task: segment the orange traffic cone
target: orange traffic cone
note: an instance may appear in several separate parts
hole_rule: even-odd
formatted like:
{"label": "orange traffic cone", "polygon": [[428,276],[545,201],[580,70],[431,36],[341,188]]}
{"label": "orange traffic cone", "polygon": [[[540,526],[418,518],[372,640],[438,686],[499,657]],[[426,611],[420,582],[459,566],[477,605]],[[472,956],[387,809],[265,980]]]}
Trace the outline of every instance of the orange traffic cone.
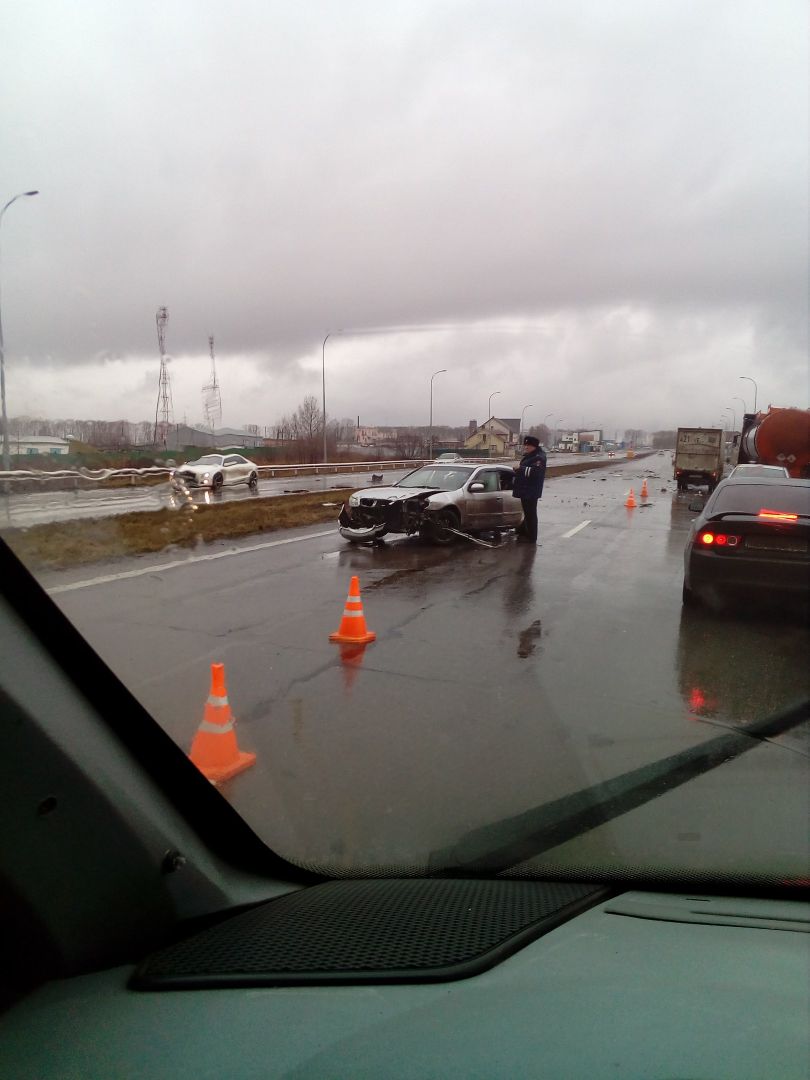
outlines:
{"label": "orange traffic cone", "polygon": [[648,498],[648,492],[647,481],[644,477],[642,484],[640,492],[640,496],[643,500]]}
{"label": "orange traffic cone", "polygon": [[205,776],[214,783],[226,781],[256,762],[256,754],[239,751],[234,726],[235,722],[231,712],[226,691],[224,665],[215,662],[211,667],[211,690],[204,709],[204,717],[193,740],[189,757]]}
{"label": "orange traffic cone", "polygon": [[635,500],[634,491],[632,486],[627,497],[625,504],[624,504],[626,508],[636,508],[637,504]]}
{"label": "orange traffic cone", "polygon": [[367,630],[360,597],[359,580],[357,576],[352,576],[349,592],[345,605],[343,615],[339,629],[330,635],[330,641],[363,644],[376,640],[376,633]]}

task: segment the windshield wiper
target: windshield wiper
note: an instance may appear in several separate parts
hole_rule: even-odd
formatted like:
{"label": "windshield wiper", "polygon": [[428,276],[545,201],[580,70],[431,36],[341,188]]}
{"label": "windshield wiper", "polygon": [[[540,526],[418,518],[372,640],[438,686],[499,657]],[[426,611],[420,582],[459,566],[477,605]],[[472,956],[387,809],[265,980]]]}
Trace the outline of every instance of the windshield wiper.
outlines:
{"label": "windshield wiper", "polygon": [[470,873],[497,874],[546,852],[685,784],[699,776],[733,760],[761,743],[810,720],[810,700],[787,711],[620,775],[517,815],[472,831],[450,848],[432,853],[429,872],[438,876],[463,876]]}

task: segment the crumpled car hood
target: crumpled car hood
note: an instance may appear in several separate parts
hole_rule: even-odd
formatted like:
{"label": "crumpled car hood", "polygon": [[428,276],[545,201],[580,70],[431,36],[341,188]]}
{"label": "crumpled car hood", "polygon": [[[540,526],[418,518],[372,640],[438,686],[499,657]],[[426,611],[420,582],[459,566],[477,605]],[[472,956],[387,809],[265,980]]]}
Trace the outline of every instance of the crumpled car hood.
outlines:
{"label": "crumpled car hood", "polygon": [[393,486],[362,489],[354,493],[354,497],[360,499],[365,498],[384,499],[392,502],[399,501],[415,496],[436,494],[440,489],[434,488],[402,488]]}

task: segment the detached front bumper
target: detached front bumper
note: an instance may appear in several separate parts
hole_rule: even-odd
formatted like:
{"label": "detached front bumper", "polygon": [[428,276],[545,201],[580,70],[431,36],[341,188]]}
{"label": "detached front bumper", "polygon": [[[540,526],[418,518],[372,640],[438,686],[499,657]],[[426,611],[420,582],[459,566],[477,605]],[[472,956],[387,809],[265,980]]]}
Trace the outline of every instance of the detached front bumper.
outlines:
{"label": "detached front bumper", "polygon": [[354,543],[370,542],[385,535],[388,531],[388,526],[385,522],[367,526],[352,525],[352,520],[344,505],[341,510],[338,520],[339,524],[339,531],[342,537]]}
{"label": "detached front bumper", "polygon": [[339,532],[344,538],[353,542],[369,542],[386,534],[388,530],[385,525],[381,525],[369,527],[353,527],[340,525]]}

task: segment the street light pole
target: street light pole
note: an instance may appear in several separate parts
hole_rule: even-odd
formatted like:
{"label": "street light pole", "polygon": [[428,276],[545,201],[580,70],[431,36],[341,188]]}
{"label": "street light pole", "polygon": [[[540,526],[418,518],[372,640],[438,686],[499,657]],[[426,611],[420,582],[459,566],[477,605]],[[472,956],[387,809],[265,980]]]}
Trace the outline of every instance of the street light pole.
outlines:
{"label": "street light pole", "polygon": [[[6,472],[10,471],[10,459],[8,433],[8,425],[6,405],[5,378],[4,347],[2,328],[2,319],[0,315],[0,397],[2,404],[2,458],[3,470]],[[38,191],[34,190],[17,194],[5,204],[0,212],[0,224],[7,209],[18,199],[37,195]]]}
{"label": "street light pole", "polygon": [[754,386],[754,403],[753,412],[756,413],[757,411],[757,384],[755,380],[750,377],[741,376],[738,378],[748,381],[752,382]]}
{"label": "street light pole", "polygon": [[731,438],[726,438],[724,441],[724,445],[723,449],[724,455],[729,452],[729,443],[733,442],[734,434],[736,431],[736,411],[731,407],[726,407],[724,410],[725,413],[731,413],[733,421],[733,427],[731,433]]}
{"label": "street light pole", "polygon": [[441,369],[438,371],[433,373],[430,380],[430,408],[429,431],[429,456],[432,461],[433,458],[433,381],[436,376],[441,373],[445,373],[447,369]]}
{"label": "street light pole", "polygon": [[740,402],[742,406],[742,417],[747,411],[745,400],[740,397],[734,395],[733,400]]}
{"label": "street light pole", "polygon": [[[492,393],[489,397],[488,404],[488,420],[492,417],[491,402],[493,397],[498,395],[502,392],[497,391]],[[492,455],[492,444],[490,443],[488,456],[491,457]],[[491,435],[491,428],[490,433]]]}
{"label": "street light pole", "polygon": [[533,407],[533,402],[524,406],[521,415],[520,427],[519,432],[519,441],[523,430],[525,413],[528,408]]}
{"label": "street light pole", "polygon": [[325,369],[325,345],[330,336],[337,334],[343,334],[342,330],[327,333],[323,340],[322,349],[322,410],[323,414],[322,418],[323,428],[323,460],[325,464],[327,460],[327,440],[326,417]]}

